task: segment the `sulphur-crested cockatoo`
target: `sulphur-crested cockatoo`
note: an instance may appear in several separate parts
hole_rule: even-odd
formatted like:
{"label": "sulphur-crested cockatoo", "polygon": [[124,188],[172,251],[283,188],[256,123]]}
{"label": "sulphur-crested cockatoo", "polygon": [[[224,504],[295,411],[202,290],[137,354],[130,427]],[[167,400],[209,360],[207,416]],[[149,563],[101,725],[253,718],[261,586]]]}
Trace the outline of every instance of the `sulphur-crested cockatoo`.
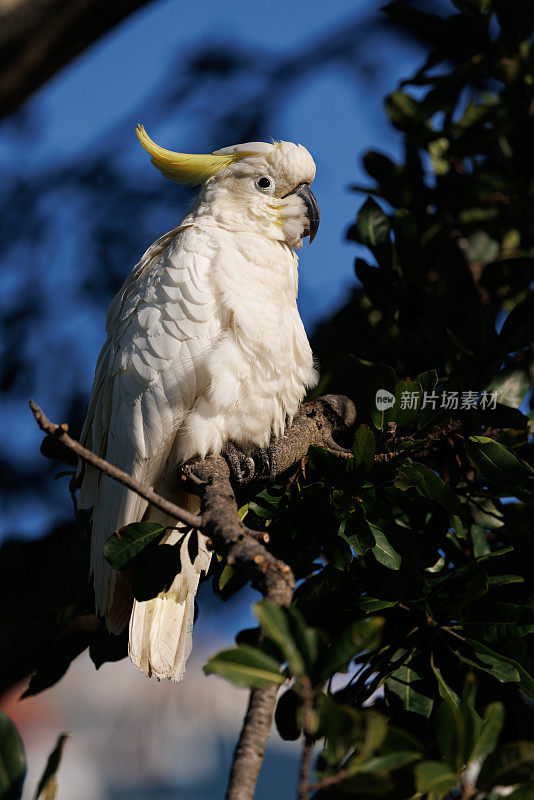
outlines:
{"label": "sulphur-crested cockatoo", "polygon": [[[192,212],[148,249],[111,303],[107,318],[107,340],[99,356],[82,439],[84,445],[145,484],[190,510],[198,511],[198,499],[179,490],[175,467],[192,457],[219,453],[230,442],[246,453],[265,449],[291,422],[307,389],[317,382],[312,355],[297,307],[297,249],[305,236],[314,237],[319,221],[318,205],[309,187],[315,177],[315,163],[305,147],[287,142],[253,142],[227,147],[208,155],[187,155],[160,148],[138,125],[137,137],[163,175],[178,182],[202,185]],[[191,646],[195,594],[201,573],[208,570],[211,555],[201,534],[185,530],[146,505],[146,501],[120,484],[88,467],[84,473],[78,503],[81,508],[92,508],[91,568],[94,578],[97,612],[105,616],[109,630],[119,634],[130,621],[129,655],[134,664],[146,674],[180,681]],[[142,518],[162,521],[171,527],[161,542],[180,547],[181,568],[169,590],[150,600],[133,602],[128,577],[113,571],[101,554],[106,540],[116,530]]]}

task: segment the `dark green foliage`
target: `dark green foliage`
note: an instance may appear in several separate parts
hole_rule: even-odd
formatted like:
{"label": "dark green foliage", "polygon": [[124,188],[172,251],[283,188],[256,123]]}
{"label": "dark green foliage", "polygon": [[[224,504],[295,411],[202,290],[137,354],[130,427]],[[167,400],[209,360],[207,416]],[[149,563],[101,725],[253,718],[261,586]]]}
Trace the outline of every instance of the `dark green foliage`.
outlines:
{"label": "dark green foliage", "polygon": [[[0,799],[5,800],[20,800],[26,773],[26,760],[22,742],[15,726],[7,716],[0,711]],[[56,774],[59,768],[65,743],[68,738],[68,734],[60,734],[54,748],[50,754],[34,795],[35,800],[54,800],[57,793],[57,787]]]}
{"label": "dark green foliage", "polygon": [[[318,447],[310,451],[306,469],[248,503],[246,522],[251,528],[268,528],[274,552],[293,566],[298,580],[292,608],[281,609],[264,602],[256,607],[263,637],[253,639],[251,652],[274,658],[290,687],[281,695],[275,721],[283,738],[297,739],[304,723],[303,704],[309,686],[313,694],[313,721],[307,732],[324,747],[315,765],[316,777],[340,776],[315,794],[317,798],[360,797],[496,798],[495,786],[507,786],[515,799],[534,796],[534,597],[534,458],[530,416],[523,404],[533,370],[534,308],[534,176],[532,160],[534,91],[533,15],[528,4],[490,0],[459,0],[449,17],[438,17],[402,1],[386,8],[393,24],[404,28],[429,47],[427,63],[386,100],[386,111],[404,143],[404,159],[398,163],[372,150],[362,159],[373,184],[356,188],[368,195],[347,235],[361,247],[355,266],[358,284],[348,305],[318,330],[314,344],[326,376],[319,390],[346,392],[357,404],[359,420],[350,442],[354,458],[345,461]],[[224,673],[212,659],[210,671]]]}
{"label": "dark green foliage", "polygon": [[2,712],[0,712],[0,796],[4,800],[17,800],[21,796],[24,779],[26,772],[26,764],[24,750],[19,734],[11,720]]}

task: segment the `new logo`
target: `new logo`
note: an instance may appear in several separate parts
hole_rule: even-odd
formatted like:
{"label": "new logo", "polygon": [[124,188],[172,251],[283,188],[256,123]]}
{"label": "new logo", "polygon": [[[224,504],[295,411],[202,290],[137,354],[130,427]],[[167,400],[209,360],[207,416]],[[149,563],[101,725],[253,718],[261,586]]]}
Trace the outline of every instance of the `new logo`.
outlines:
{"label": "new logo", "polygon": [[380,411],[384,411],[390,408],[394,405],[395,401],[395,396],[390,392],[384,389],[379,389],[376,393],[375,398],[375,402],[376,408]]}

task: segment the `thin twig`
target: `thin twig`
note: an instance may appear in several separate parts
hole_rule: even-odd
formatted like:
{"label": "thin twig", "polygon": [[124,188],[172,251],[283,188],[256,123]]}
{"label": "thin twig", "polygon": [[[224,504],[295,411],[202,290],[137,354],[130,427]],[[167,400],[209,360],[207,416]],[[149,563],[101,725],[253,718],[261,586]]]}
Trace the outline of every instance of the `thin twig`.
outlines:
{"label": "thin twig", "polygon": [[349,769],[342,769],[337,772],[309,785],[309,791],[316,791],[334,786],[343,781],[349,774]]}
{"label": "thin twig", "polygon": [[51,422],[37,404],[32,399],[28,404],[40,428],[49,435],[55,437],[83,460],[110,477],[133,491],[148,501],[154,506],[170,516],[192,527],[198,528],[202,526],[202,520],[200,516],[191,513],[167,500],[147,486],[137,481],[124,472],[84,447],[68,434],[68,427],[65,423],[58,425]]}

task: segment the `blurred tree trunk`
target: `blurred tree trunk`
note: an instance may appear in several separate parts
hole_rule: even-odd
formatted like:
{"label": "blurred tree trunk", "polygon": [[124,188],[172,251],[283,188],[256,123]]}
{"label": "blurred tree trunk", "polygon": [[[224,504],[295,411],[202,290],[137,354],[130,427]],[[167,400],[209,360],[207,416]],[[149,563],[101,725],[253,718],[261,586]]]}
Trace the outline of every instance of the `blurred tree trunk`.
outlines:
{"label": "blurred tree trunk", "polygon": [[64,66],[122,20],[151,0],[0,0],[0,118],[13,112],[37,89]]}

